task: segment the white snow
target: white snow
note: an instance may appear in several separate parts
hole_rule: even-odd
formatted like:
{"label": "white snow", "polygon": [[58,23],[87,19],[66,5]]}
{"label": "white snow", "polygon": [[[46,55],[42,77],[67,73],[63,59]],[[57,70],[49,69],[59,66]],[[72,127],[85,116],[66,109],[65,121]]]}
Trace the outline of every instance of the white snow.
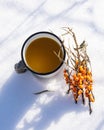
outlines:
{"label": "white snow", "polygon": [[[73,0],[54,0],[56,1],[48,0],[31,0],[27,1],[23,0],[1,0],[0,3],[0,130],[89,130],[104,130],[104,100],[103,102],[104,94],[104,31],[104,10],[103,12],[104,4],[104,0]],[[42,79],[35,77],[29,72],[22,74],[17,74],[14,70],[14,64],[18,62],[21,58],[21,48],[23,44],[27,37],[36,32],[41,31],[52,31],[59,36],[61,32],[60,28],[66,26],[72,27],[76,34],[77,38],[79,42],[86,40],[88,44],[88,53],[90,57],[92,65],[94,81],[93,89],[94,87],[95,102],[92,104],[93,112],[90,116],[89,113],[87,101],[85,106],[83,106],[80,100],[76,106],[73,99],[71,95],[65,95],[65,82],[63,78],[62,72],[55,76],[49,79]],[[48,88],[49,89],[55,90],[55,92],[46,93],[42,95],[33,95],[33,93],[43,90]]]}

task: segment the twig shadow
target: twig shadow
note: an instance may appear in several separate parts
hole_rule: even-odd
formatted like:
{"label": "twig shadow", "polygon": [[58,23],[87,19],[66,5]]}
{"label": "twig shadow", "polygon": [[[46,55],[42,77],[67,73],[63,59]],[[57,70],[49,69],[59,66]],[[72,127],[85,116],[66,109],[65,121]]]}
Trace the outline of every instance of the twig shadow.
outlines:
{"label": "twig shadow", "polygon": [[[64,96],[59,93],[55,92],[57,93],[50,93],[39,95],[38,94],[38,98],[35,104],[33,105],[35,106],[33,111],[36,112],[34,111],[40,110],[38,114],[35,114],[35,115],[31,122],[28,122],[28,117],[24,119],[22,123],[24,124],[23,128],[20,130],[26,130],[30,128],[31,130],[31,128],[38,130],[44,130],[48,129],[51,125],[52,123],[57,124],[59,120],[60,121],[63,116],[68,114],[70,115],[72,113],[78,114],[82,112],[84,112],[88,109],[81,104],[80,103],[76,104],[74,102],[72,99],[72,98],[70,95],[69,97],[65,95]],[[44,99],[42,102],[41,99],[42,99],[44,98]],[[69,117],[70,119],[70,116]]]}

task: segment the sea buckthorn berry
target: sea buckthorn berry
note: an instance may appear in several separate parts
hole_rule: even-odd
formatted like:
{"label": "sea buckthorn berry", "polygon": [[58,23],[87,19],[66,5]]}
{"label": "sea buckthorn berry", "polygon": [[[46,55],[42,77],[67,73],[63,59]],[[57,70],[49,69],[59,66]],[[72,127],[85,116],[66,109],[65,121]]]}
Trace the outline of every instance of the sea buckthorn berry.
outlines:
{"label": "sea buckthorn berry", "polygon": [[93,94],[89,94],[89,98],[91,102],[94,102],[95,100],[92,95]]}
{"label": "sea buckthorn berry", "polygon": [[83,74],[79,73],[77,75],[78,77],[82,77],[80,76]]}
{"label": "sea buckthorn berry", "polygon": [[81,78],[79,79],[84,80],[84,77],[82,76],[79,77]]}
{"label": "sea buckthorn berry", "polygon": [[64,77],[68,76],[68,73],[64,73]]}
{"label": "sea buckthorn berry", "polygon": [[84,68],[82,71],[83,76],[84,75],[86,74],[86,70]]}
{"label": "sea buckthorn berry", "polygon": [[95,102],[95,99],[93,98],[92,97],[91,102]]}
{"label": "sea buckthorn berry", "polygon": [[91,79],[92,78],[88,75],[87,74],[86,78],[89,82]]}
{"label": "sea buckthorn berry", "polygon": [[86,95],[84,96],[89,97],[89,94],[87,93],[84,94]]}
{"label": "sea buckthorn berry", "polygon": [[76,76],[75,81],[78,81],[80,79],[77,77]]}
{"label": "sea buckthorn berry", "polygon": [[88,97],[89,97],[89,91],[87,89],[85,92],[85,96]]}
{"label": "sea buckthorn berry", "polygon": [[74,80],[76,78],[76,74],[74,74],[73,76]]}
{"label": "sea buckthorn berry", "polygon": [[88,85],[88,82],[86,81],[83,83],[86,85]]}
{"label": "sea buckthorn berry", "polygon": [[90,85],[88,85],[87,88],[89,91],[92,90],[92,86]]}
{"label": "sea buckthorn berry", "polygon": [[74,86],[73,88],[73,92],[75,92],[76,94],[77,90]]}
{"label": "sea buckthorn berry", "polygon": [[84,71],[83,70],[83,66],[80,66],[79,69],[80,72]]}
{"label": "sea buckthorn berry", "polygon": [[90,71],[88,69],[87,73],[88,75],[92,75]]}
{"label": "sea buckthorn berry", "polygon": [[68,72],[66,71],[68,70],[64,69],[64,73]]}
{"label": "sea buckthorn berry", "polygon": [[93,80],[91,76],[89,81],[92,82],[93,82]]}
{"label": "sea buckthorn berry", "polygon": [[77,66],[79,62],[78,61],[77,59],[75,62],[75,63]]}
{"label": "sea buckthorn berry", "polygon": [[84,79],[86,79],[86,75],[84,75]]}
{"label": "sea buckthorn berry", "polygon": [[82,85],[82,80],[79,80],[79,83],[77,84]]}
{"label": "sea buckthorn berry", "polygon": [[76,85],[75,81],[72,81],[72,85],[75,86]]}
{"label": "sea buckthorn berry", "polygon": [[82,89],[83,89],[83,85],[79,85],[79,88]]}
{"label": "sea buckthorn berry", "polygon": [[73,80],[71,79],[70,79],[69,82],[71,85]]}
{"label": "sea buckthorn berry", "polygon": [[78,91],[78,95],[82,94],[83,91],[81,89],[79,90]]}
{"label": "sea buckthorn berry", "polygon": [[69,80],[66,80],[66,84],[70,83],[69,82]]}

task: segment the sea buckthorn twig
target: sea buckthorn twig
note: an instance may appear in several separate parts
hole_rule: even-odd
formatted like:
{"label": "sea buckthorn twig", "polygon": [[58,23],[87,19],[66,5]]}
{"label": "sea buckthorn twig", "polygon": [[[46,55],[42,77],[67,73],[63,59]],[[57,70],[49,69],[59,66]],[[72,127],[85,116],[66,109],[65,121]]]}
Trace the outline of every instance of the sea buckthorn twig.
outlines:
{"label": "sea buckthorn twig", "polygon": [[67,85],[68,83],[69,88],[67,92],[69,94],[70,90],[72,93],[76,104],[78,101],[80,96],[82,99],[82,103],[85,104],[85,98],[88,98],[89,111],[90,115],[92,113],[91,102],[94,102],[95,100],[92,90],[93,90],[92,84],[93,86],[92,72],[91,63],[89,57],[87,53],[87,45],[85,41],[83,41],[79,46],[75,35],[75,34],[72,30],[72,29],[65,27],[66,28],[62,28],[66,31],[63,36],[66,35],[71,35],[73,39],[75,44],[75,48],[73,48],[73,51],[71,47],[67,48],[65,46],[68,57],[67,55],[67,64],[68,62],[67,66],[72,66],[72,68],[75,68],[73,69],[71,69],[71,67],[69,69],[65,69],[64,72],[64,78],[66,82]]}

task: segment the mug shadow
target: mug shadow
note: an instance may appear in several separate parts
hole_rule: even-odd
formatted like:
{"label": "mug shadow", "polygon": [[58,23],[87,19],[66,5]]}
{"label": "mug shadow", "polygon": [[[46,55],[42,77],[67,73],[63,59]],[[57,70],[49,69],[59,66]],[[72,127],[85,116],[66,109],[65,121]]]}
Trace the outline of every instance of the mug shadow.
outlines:
{"label": "mug shadow", "polygon": [[[70,115],[72,113],[76,114],[80,114],[82,112],[88,111],[88,108],[83,106],[81,102],[80,102],[77,104],[75,104],[73,99],[72,95],[68,96],[69,95],[64,95],[59,91],[56,90],[55,92],[44,93],[40,95],[35,95],[37,98],[34,104],[33,105],[32,109],[30,110],[32,114],[33,113],[35,113],[35,116],[34,114],[30,122],[28,119],[28,113],[22,121],[20,121],[20,127],[22,123],[24,125],[21,128],[21,130],[26,130],[30,129],[37,130],[44,130],[48,129],[51,125],[53,123],[57,125],[57,124],[63,116],[68,114]],[[53,82],[55,82],[56,86],[54,87],[57,87],[57,85],[60,85],[60,90],[63,85],[62,81],[62,77],[59,75],[57,75],[53,77],[55,78],[49,79],[51,78],[47,79],[39,78],[38,79],[42,84],[43,82],[46,88],[46,83],[48,87],[48,83],[49,84]],[[19,128],[19,124],[17,128],[16,130],[20,129]],[[58,88],[59,90],[59,87]],[[70,117],[69,118],[70,120]]]}
{"label": "mug shadow", "polygon": [[[19,75],[14,72],[8,80],[4,85],[3,88],[0,93],[0,116],[2,120],[0,122],[0,129],[5,130],[27,130],[32,128],[38,130],[46,130],[53,122],[57,124],[60,119],[66,114],[69,114],[73,112],[79,114],[77,113],[88,111],[86,107],[84,107],[81,103],[75,104],[72,97],[70,96],[62,95],[62,93],[58,91],[59,87],[61,87],[63,86],[62,81],[62,77],[61,77],[57,75],[53,78],[49,79],[43,79],[35,77],[31,74],[28,72]],[[35,95],[32,93],[44,90],[49,84],[49,87],[54,80],[55,87],[58,85],[57,91],[55,92],[44,93],[40,95]],[[19,125],[22,121],[23,125],[21,128]],[[27,113],[30,112],[30,115],[26,116],[26,112]],[[28,118],[30,119],[32,120],[28,121]]]}
{"label": "mug shadow", "polygon": [[39,90],[39,92],[42,88],[42,84],[41,86],[34,77],[28,72],[19,75],[14,72],[13,73],[9,79],[6,82],[2,88],[2,90],[0,92],[0,118],[1,116],[0,125],[0,129],[5,130],[14,130],[15,126],[17,123],[25,113],[35,101],[36,99],[36,97],[34,97],[33,92]]}

